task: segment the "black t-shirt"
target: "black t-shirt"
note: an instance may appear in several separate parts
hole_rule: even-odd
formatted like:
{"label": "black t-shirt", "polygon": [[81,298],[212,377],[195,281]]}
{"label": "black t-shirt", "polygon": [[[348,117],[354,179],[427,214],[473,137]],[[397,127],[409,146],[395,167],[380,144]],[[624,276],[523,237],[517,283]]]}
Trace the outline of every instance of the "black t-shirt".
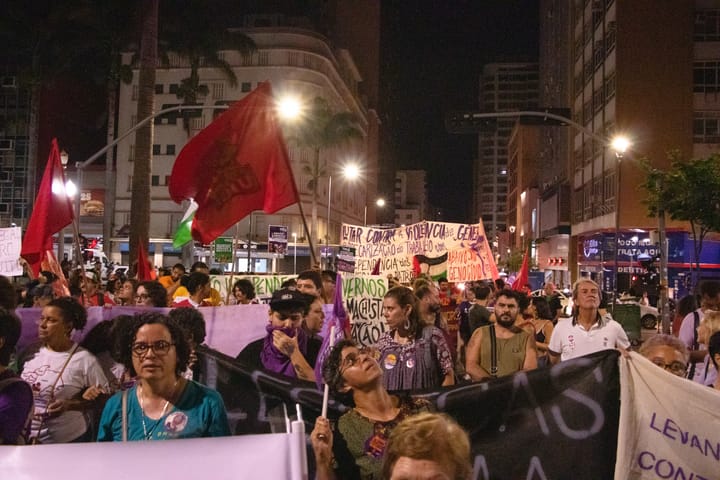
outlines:
{"label": "black t-shirt", "polygon": [[490,310],[485,307],[481,305],[475,304],[470,309],[468,313],[469,318],[470,332],[471,337],[476,329],[483,326],[490,325],[490,318],[491,314]]}

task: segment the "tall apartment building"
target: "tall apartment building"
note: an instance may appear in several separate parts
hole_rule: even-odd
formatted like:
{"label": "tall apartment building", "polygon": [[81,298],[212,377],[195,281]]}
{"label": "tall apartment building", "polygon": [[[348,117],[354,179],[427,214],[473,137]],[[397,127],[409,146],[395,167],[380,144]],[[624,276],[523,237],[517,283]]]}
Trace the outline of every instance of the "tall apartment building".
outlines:
{"label": "tall apartment building", "polygon": [[431,214],[428,199],[428,195],[425,170],[398,170],[395,175],[394,201],[395,217],[395,225],[407,225],[430,219],[429,216]]}
{"label": "tall apartment building", "polygon": [[30,93],[28,88],[22,86],[17,75],[17,62],[24,59],[10,58],[1,58],[0,63],[0,227],[7,227],[13,224],[24,227],[29,217],[28,206],[31,202],[34,189],[29,188],[34,182],[34,172],[29,170],[28,155],[28,127],[30,119]]}
{"label": "tall apartment building", "polygon": [[[507,226],[506,222],[508,142],[516,119],[508,118],[498,118],[497,128],[492,131],[480,132],[478,155],[473,173],[474,177],[473,186],[473,217],[481,219],[488,236],[493,238],[500,232],[504,232]],[[499,112],[537,109],[538,104],[538,65],[534,63],[498,63],[485,65],[480,82],[480,110],[484,112]]]}
{"label": "tall apartment building", "polygon": [[[607,145],[576,129],[570,131],[571,141],[569,183],[572,191],[570,265],[578,270],[572,273],[590,275],[603,283],[603,288],[624,290],[629,287],[629,275],[638,273],[632,259],[640,253],[657,254],[657,249],[650,243],[649,232],[657,228],[657,220],[649,217],[642,201],[646,193],[637,187],[644,178],[638,159],[645,156],[656,168],[668,168],[667,151],[678,150],[687,158],[717,152],[720,143],[720,2],[708,0],[679,0],[660,4],[652,0],[575,0],[569,4],[569,15],[561,14],[564,2],[543,2],[546,28],[557,28],[556,22],[569,22],[571,46],[569,57],[561,50],[542,59],[544,66],[566,59],[572,76],[571,103],[573,119],[587,130],[607,139],[622,133],[632,140],[632,149],[620,158]],[[670,222],[671,242],[678,242],[680,253],[670,253],[670,286],[674,287],[690,259],[687,234],[681,231],[688,226]],[[618,270],[614,270],[614,233],[616,221],[620,224]]]}
{"label": "tall apartment building", "polygon": [[[238,86],[234,87],[215,69],[199,68],[200,81],[208,86],[209,94],[200,101],[205,105],[221,105],[231,103],[241,98],[263,81],[270,80],[276,95],[291,92],[309,101],[316,96],[324,97],[336,111],[352,112],[359,120],[365,139],[350,146],[323,150],[321,154],[321,164],[327,164],[327,173],[333,177],[331,193],[327,176],[319,178],[317,209],[318,231],[313,244],[337,243],[341,222],[362,224],[367,203],[369,209],[368,218],[374,219],[374,202],[366,203],[375,196],[377,180],[372,174],[377,171],[377,115],[362,102],[360,96],[362,75],[348,50],[336,47],[325,37],[306,28],[279,25],[284,17],[277,15],[247,15],[243,31],[255,41],[258,50],[249,57],[232,51],[223,51],[223,58],[230,64],[238,79]],[[174,231],[183,214],[184,207],[175,204],[169,197],[167,183],[176,156],[190,137],[209,124],[218,113],[206,109],[191,120],[189,137],[177,115],[167,115],[155,119],[151,191],[152,203],[150,235],[156,263],[164,263],[158,252],[178,256],[169,246]],[[262,244],[257,253],[253,253],[253,271],[265,271],[270,268],[268,260],[274,255],[262,253],[262,245],[267,242],[268,225],[287,225],[291,236],[295,232],[301,245],[298,256],[307,257],[307,237],[298,206],[293,205],[272,216],[257,212],[239,223],[240,237]],[[118,144],[117,190],[115,216],[115,231],[128,224],[130,215],[130,197],[133,151],[133,136]],[[181,103],[174,93],[182,80],[190,73],[188,61],[170,54],[171,68],[158,68],[156,75],[156,110]],[[288,143],[292,166],[305,214],[310,227],[312,195],[308,185],[311,178],[303,172],[302,165],[311,158],[311,152]],[[122,133],[136,124],[137,74],[133,85],[121,85],[118,127]],[[341,177],[341,166],[351,160],[361,164],[363,179],[351,188]],[[125,254],[127,249],[126,239],[116,238],[113,255]],[[126,53],[122,61],[129,63],[131,55]],[[235,228],[225,236],[235,236]]]}

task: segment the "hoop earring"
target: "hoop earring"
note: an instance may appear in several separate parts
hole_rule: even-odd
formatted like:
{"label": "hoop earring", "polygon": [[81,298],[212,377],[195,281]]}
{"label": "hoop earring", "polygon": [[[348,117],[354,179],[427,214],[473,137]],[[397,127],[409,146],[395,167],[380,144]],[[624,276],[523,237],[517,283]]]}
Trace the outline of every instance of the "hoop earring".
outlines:
{"label": "hoop earring", "polygon": [[404,330],[409,331],[411,326],[410,320],[408,315],[403,325],[404,329]]}

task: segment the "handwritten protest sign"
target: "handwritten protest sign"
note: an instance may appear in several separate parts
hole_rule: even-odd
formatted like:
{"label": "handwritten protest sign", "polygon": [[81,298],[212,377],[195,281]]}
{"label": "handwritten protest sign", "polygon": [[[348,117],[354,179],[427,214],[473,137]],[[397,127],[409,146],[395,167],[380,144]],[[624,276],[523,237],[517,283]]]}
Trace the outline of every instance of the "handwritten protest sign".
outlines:
{"label": "handwritten protest sign", "polygon": [[361,275],[371,274],[379,262],[379,273],[384,276],[390,273],[404,283],[409,283],[420,274],[428,274],[436,278],[443,276],[452,282],[459,282],[497,278],[497,269],[482,224],[462,224],[427,221],[393,229],[380,229],[372,227],[343,224],[341,234],[341,245],[356,248],[355,273]]}
{"label": "handwritten protest sign", "polygon": [[8,228],[0,228],[0,275],[8,276],[23,275],[23,270],[19,262],[21,247],[21,227],[10,227]]}

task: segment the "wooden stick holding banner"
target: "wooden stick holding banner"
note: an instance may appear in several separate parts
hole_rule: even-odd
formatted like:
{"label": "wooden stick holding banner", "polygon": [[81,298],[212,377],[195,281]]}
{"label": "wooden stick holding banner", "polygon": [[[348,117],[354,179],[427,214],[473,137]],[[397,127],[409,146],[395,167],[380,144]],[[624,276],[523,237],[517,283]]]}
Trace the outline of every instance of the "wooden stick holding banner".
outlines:
{"label": "wooden stick holding banner", "polygon": [[[321,416],[327,418],[327,413],[329,397],[329,387],[326,382],[324,386],[324,391]],[[333,325],[329,333],[330,337],[329,346],[330,351],[334,347],[335,339],[335,330],[337,326]]]}
{"label": "wooden stick holding banner", "polygon": [[312,265],[318,264],[317,258],[315,254],[314,246],[307,223],[306,217],[300,200],[297,204],[299,209],[303,224],[304,230],[307,235],[308,243],[311,256],[311,261]]}
{"label": "wooden stick holding banner", "polygon": [[237,246],[239,242],[240,228],[240,224],[238,221],[236,224],[236,231],[235,235],[233,239],[232,248],[232,266],[231,271],[230,280],[226,294],[225,304],[230,306],[230,297],[234,294],[233,290],[234,280],[235,267],[237,262],[236,253],[237,255]]}

